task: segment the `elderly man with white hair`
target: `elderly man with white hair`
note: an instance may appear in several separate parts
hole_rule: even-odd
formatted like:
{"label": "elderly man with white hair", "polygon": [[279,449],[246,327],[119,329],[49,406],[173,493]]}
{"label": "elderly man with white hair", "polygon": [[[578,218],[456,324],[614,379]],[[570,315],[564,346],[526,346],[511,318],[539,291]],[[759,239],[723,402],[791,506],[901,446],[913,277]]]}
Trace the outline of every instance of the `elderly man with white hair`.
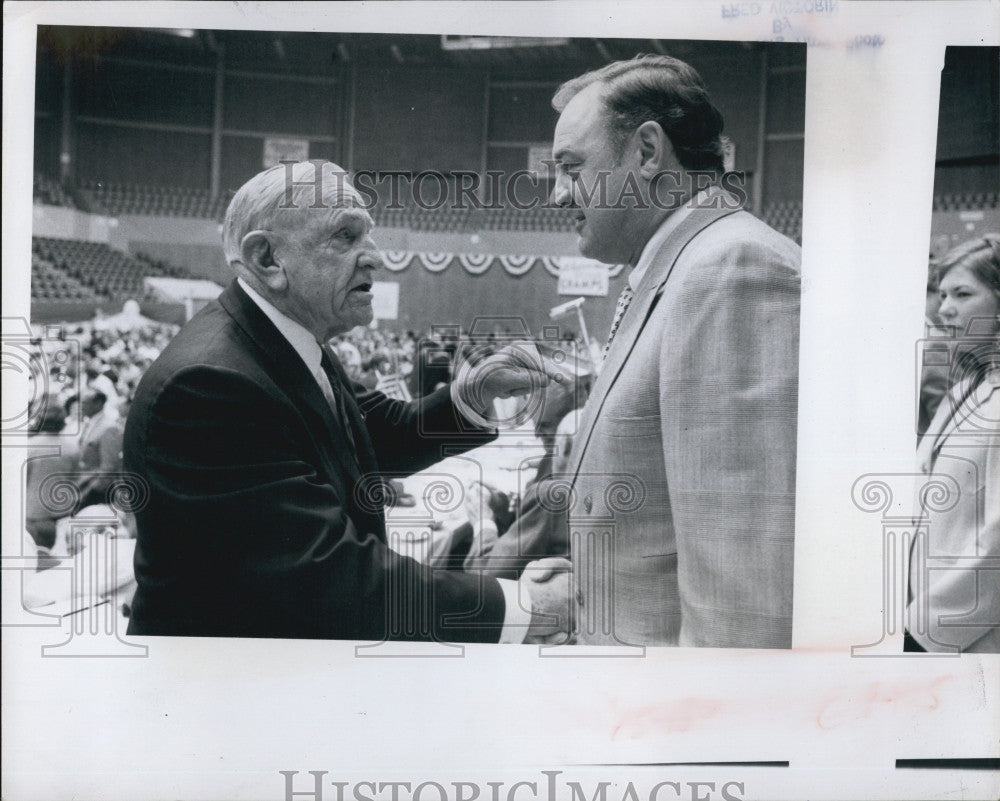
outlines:
{"label": "elderly man with white hair", "polygon": [[434,570],[389,549],[380,495],[379,471],[416,472],[441,459],[444,445],[452,454],[490,441],[496,433],[473,424],[459,409],[482,413],[493,400],[544,386],[547,376],[508,353],[434,393],[409,403],[353,388],[328,341],[333,336],[372,321],[372,282],[383,260],[371,235],[373,222],[342,170],[331,162],[280,164],[253,177],[233,197],[222,230],[226,257],[237,279],[183,328],[140,381],[125,431],[125,468],[145,480],[149,496],[137,511],[136,591],[129,634],[321,638],[379,640],[386,638],[518,643],[528,634],[544,636],[546,620],[529,609],[543,606],[541,595],[568,592],[565,576],[528,585],[519,599],[516,582]]}

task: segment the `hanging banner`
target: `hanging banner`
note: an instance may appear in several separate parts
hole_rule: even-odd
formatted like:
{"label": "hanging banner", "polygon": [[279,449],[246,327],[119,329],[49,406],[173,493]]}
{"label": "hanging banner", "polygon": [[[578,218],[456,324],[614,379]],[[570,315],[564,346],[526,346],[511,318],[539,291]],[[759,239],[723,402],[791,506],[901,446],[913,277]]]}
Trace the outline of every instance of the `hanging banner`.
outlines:
{"label": "hanging banner", "polygon": [[501,255],[497,257],[506,272],[511,275],[520,276],[528,272],[532,267],[536,257],[530,255],[526,256],[510,255]]}
{"label": "hanging banner", "polygon": [[384,250],[382,252],[384,267],[393,272],[398,272],[407,268],[412,260],[414,255],[412,252],[403,250]]}
{"label": "hanging banner", "polygon": [[449,253],[431,252],[433,253],[418,253],[417,256],[425,268],[430,271],[436,273],[440,272],[448,267],[453,258],[453,254]]}
{"label": "hanging banner", "polygon": [[491,254],[458,254],[459,262],[468,273],[478,275],[485,273],[493,263],[495,257]]}
{"label": "hanging banner", "polygon": [[[430,272],[439,273],[456,264],[469,274],[481,275],[497,265],[512,277],[522,277],[538,265],[554,278],[560,278],[563,272],[563,264],[569,264],[574,270],[577,265],[585,264],[604,271],[606,277],[614,279],[624,270],[624,265],[605,265],[598,262],[580,257],[566,256],[522,255],[437,252],[417,252],[402,250],[384,250],[382,254],[384,265],[388,271],[396,273],[404,270],[417,263]],[[573,294],[583,294],[583,292],[574,290]]]}

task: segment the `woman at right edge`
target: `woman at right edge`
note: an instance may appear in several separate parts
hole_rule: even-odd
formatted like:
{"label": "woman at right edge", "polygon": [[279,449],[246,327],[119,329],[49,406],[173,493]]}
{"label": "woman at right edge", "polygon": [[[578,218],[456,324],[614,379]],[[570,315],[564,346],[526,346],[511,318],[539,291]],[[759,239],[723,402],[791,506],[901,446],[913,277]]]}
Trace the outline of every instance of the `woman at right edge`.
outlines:
{"label": "woman at right edge", "polygon": [[910,553],[909,590],[904,651],[1000,653],[1000,235],[988,234],[956,246],[937,263],[942,303],[938,313],[942,324],[952,329],[952,384],[918,446],[918,466],[930,479],[948,489],[946,501],[931,488],[919,500],[927,540],[917,539]]}

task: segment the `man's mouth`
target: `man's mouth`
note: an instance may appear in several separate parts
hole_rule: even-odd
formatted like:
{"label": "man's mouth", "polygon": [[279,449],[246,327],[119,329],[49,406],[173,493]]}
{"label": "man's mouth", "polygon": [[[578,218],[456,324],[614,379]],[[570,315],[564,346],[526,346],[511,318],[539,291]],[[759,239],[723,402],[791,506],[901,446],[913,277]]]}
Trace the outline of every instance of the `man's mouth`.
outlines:
{"label": "man's mouth", "polygon": [[351,292],[360,292],[367,293],[371,291],[373,283],[372,281],[367,281],[356,286],[352,288]]}
{"label": "man's mouth", "polygon": [[581,214],[577,214],[575,219],[574,228],[579,233],[582,229],[586,221],[585,216]]}

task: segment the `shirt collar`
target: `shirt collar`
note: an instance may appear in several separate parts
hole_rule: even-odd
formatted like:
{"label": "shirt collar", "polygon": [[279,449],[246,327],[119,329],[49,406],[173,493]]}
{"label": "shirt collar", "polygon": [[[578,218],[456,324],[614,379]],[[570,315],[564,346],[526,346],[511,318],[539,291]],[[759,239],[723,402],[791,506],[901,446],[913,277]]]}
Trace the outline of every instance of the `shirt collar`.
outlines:
{"label": "shirt collar", "polygon": [[633,292],[637,290],[650,264],[662,245],[677,228],[683,220],[691,214],[693,209],[698,207],[707,196],[709,189],[703,189],[692,198],[669,214],[646,243],[635,266],[629,274],[628,283]]}
{"label": "shirt collar", "polygon": [[289,343],[313,374],[320,369],[322,354],[321,347],[312,334],[303,326],[280,311],[272,304],[258,293],[241,278],[237,278],[237,282],[251,300],[257,305]]}

